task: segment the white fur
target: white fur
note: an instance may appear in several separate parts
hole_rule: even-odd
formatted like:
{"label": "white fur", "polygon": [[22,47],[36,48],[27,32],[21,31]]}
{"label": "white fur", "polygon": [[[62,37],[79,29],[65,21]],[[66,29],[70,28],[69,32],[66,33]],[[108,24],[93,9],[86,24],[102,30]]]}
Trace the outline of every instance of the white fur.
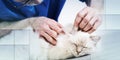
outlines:
{"label": "white fur", "polygon": [[55,46],[53,46],[48,43],[43,39],[41,38],[40,40],[39,38],[37,34],[38,33],[34,34],[33,32],[34,36],[31,37],[34,39],[31,39],[30,48],[31,55],[31,59],[35,60],[39,60],[44,59],[44,60],[51,59],[64,59],[72,57],[78,57],[86,54],[90,54],[95,51],[96,45],[99,39],[99,37],[90,35],[90,34],[84,32],[79,31],[77,32],[72,33],[68,32],[66,34],[62,34],[57,37],[57,45]]}

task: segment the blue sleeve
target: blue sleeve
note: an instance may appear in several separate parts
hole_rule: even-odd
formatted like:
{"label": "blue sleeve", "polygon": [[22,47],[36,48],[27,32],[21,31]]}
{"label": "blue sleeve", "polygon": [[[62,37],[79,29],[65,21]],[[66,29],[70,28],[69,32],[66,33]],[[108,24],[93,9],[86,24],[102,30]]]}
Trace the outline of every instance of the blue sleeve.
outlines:
{"label": "blue sleeve", "polygon": [[15,8],[20,6],[23,4],[16,2],[13,1],[15,0],[0,0],[0,9],[1,7],[0,12],[0,20],[3,21],[15,21],[20,20],[26,18],[40,16],[45,16],[56,20],[57,22],[58,17],[63,6],[65,2],[65,0],[45,0],[40,4],[36,6],[24,6],[20,8]]}
{"label": "blue sleeve", "polygon": [[54,18],[52,19],[58,20],[59,15],[62,9],[65,2],[65,0],[52,0],[49,7],[50,7],[48,13],[48,17],[50,18]]}
{"label": "blue sleeve", "polygon": [[[6,0],[0,0],[0,21],[10,21],[14,20],[21,18],[25,18],[23,17],[19,14],[18,13],[15,9],[12,8],[14,7],[12,7],[8,4],[4,2]],[[9,7],[11,7],[11,11],[10,8]],[[9,5],[9,6],[8,7],[8,5]],[[20,18],[18,18],[18,17],[19,17]]]}
{"label": "blue sleeve", "polygon": [[44,2],[36,6],[35,7],[37,14],[36,16],[45,16],[49,18],[53,19],[57,21],[60,13],[63,7],[66,0],[44,0]]}

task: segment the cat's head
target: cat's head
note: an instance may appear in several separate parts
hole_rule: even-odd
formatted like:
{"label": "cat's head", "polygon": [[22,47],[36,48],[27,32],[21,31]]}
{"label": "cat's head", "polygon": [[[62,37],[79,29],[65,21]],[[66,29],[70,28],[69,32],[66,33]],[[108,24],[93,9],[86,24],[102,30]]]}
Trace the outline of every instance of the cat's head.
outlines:
{"label": "cat's head", "polygon": [[42,3],[43,0],[15,0],[13,1],[19,2],[23,4],[33,6],[33,5],[37,5],[41,3]]}
{"label": "cat's head", "polygon": [[71,50],[73,55],[77,57],[80,56],[87,54],[90,54],[95,51],[96,46],[99,40],[100,40],[100,36],[92,35],[85,32],[82,32],[80,31],[76,33],[72,36],[71,41],[73,44],[75,46],[71,48],[74,50]]}

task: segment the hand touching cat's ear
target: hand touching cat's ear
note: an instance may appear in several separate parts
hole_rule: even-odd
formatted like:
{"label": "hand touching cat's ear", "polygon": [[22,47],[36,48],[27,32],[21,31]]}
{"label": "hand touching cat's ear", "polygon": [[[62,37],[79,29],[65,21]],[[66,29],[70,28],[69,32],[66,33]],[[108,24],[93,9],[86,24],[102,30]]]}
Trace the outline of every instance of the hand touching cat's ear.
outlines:
{"label": "hand touching cat's ear", "polygon": [[90,36],[91,40],[94,40],[92,41],[97,42],[102,38],[99,36],[92,35]]}

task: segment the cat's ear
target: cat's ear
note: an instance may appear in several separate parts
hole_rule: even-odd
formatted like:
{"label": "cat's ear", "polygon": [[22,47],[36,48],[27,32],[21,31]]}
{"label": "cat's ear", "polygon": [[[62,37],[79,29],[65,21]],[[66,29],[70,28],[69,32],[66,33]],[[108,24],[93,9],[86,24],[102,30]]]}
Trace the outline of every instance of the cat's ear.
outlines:
{"label": "cat's ear", "polygon": [[92,36],[94,35],[90,36],[91,40],[95,41],[93,42],[97,42],[102,38],[99,36]]}

